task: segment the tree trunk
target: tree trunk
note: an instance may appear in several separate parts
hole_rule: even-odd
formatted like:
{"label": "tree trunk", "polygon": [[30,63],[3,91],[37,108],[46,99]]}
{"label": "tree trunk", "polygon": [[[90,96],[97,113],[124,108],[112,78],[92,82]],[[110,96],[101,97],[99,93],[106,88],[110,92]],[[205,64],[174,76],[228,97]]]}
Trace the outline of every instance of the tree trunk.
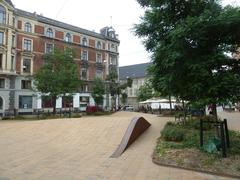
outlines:
{"label": "tree trunk", "polygon": [[170,110],[170,113],[172,113],[172,105],[171,94],[169,97]]}
{"label": "tree trunk", "polygon": [[182,101],[183,109],[184,121],[186,121],[186,116],[185,103],[183,99]]}
{"label": "tree trunk", "polygon": [[212,113],[216,120],[217,121],[218,121],[217,112],[217,107],[216,103],[213,103],[212,106]]}

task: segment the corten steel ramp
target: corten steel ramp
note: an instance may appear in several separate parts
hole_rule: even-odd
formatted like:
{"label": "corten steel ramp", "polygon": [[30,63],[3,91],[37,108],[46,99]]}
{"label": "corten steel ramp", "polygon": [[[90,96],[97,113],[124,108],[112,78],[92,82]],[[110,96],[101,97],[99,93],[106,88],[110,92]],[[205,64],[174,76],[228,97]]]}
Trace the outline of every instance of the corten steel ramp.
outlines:
{"label": "corten steel ramp", "polygon": [[135,140],[151,126],[151,124],[142,117],[137,117],[133,118],[129,125],[121,142],[118,147],[115,151],[110,157],[112,158],[116,158],[120,156]]}

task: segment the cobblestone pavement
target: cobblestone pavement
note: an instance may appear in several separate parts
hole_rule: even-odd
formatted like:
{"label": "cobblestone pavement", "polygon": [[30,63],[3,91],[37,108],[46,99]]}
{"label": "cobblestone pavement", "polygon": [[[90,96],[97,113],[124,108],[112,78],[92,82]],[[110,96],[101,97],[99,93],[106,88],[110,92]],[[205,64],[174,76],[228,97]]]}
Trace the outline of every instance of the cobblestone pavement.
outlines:
{"label": "cobblestone pavement", "polygon": [[[141,180],[226,180],[227,178],[189,171],[159,166],[152,163],[151,156],[157,138],[166,121],[171,120],[171,118],[156,117],[156,115],[140,114],[129,112],[119,112],[111,116],[93,117],[85,117],[77,119],[46,120],[38,121],[0,121],[0,180],[31,180],[35,179],[44,180],[76,180],[80,179],[87,180],[110,179],[117,180],[132,179]],[[143,116],[153,125],[119,158],[109,158],[120,142],[131,119],[136,116]]]}

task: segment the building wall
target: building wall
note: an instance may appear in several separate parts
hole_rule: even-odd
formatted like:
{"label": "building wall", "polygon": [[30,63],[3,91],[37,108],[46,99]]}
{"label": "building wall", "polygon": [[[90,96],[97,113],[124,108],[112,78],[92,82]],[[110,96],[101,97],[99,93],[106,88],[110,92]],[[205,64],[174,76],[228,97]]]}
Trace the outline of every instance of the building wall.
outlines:
{"label": "building wall", "polygon": [[[44,62],[43,57],[46,51],[46,44],[53,44],[55,48],[62,50],[66,48],[72,48],[75,53],[74,59],[78,67],[80,79],[81,77],[81,70],[83,66],[83,62],[87,62],[88,66],[88,76],[85,83],[88,84],[95,79],[97,69],[102,71],[102,76],[103,80],[109,72],[109,67],[112,63],[111,57],[116,57],[116,61],[118,61],[118,50],[119,42],[117,39],[109,40],[112,39],[101,34],[97,35],[100,37],[91,36],[80,32],[76,32],[70,29],[57,26],[45,23],[39,21],[36,14],[35,16],[30,13],[20,14],[12,7],[4,1],[1,1],[0,3],[6,10],[6,24],[0,24],[0,32],[4,33],[3,45],[0,44],[0,54],[2,54],[2,69],[0,69],[0,78],[5,78],[5,87],[0,90],[0,95],[4,100],[4,109],[18,109],[19,112],[32,112],[34,109],[41,108],[41,99],[37,93],[29,89],[22,89],[22,80],[26,80],[40,69]],[[32,96],[32,108],[23,109],[19,108],[19,96]],[[23,61],[25,58],[30,59],[31,64],[30,73],[25,73]],[[81,92],[77,92],[73,99],[74,105],[77,109],[79,106],[78,100],[81,95],[86,95]],[[31,41],[31,50],[24,50],[24,39]],[[47,29],[50,28],[53,30],[53,37],[47,37]],[[26,23],[31,24],[31,32],[26,32],[25,27]],[[102,55],[101,63],[96,63],[97,55],[98,53]],[[87,94],[90,98],[89,104],[95,104],[88,89]],[[83,51],[87,51],[87,61],[82,60]],[[71,35],[71,42],[66,42],[65,38],[68,33]],[[57,107],[61,109],[61,98],[57,100]],[[88,43],[83,45],[82,41],[85,37]],[[116,69],[118,65],[118,62],[116,62]],[[107,27],[104,32],[107,33]],[[98,46],[100,42],[101,47]]]}

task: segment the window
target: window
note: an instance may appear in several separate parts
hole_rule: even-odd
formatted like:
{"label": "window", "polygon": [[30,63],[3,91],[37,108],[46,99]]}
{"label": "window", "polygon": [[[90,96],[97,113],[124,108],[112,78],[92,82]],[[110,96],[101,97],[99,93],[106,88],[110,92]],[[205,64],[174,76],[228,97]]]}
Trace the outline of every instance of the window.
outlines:
{"label": "window", "polygon": [[28,21],[26,24],[25,22],[24,31],[27,32],[32,32],[32,26]]}
{"label": "window", "polygon": [[32,107],[32,96],[19,96],[19,108],[22,109],[31,109]]}
{"label": "window", "polygon": [[117,65],[117,61],[116,56],[110,56],[110,64],[113,65]]}
{"label": "window", "polygon": [[24,48],[23,49],[27,51],[32,51],[32,41],[27,39],[24,39]]}
{"label": "window", "polygon": [[98,53],[97,52],[96,61],[98,63],[102,63],[102,54]]}
{"label": "window", "polygon": [[101,42],[99,40],[97,43],[97,49],[101,49],[102,47]]}
{"label": "window", "polygon": [[13,56],[11,56],[11,71],[14,71],[16,69],[14,68],[15,62],[15,57]]}
{"label": "window", "polygon": [[81,60],[83,60],[87,61],[88,59],[88,52],[86,51],[82,51]]}
{"label": "window", "polygon": [[71,42],[71,36],[68,32],[65,37],[65,41],[67,42]]}
{"label": "window", "polygon": [[0,54],[0,69],[3,69],[3,54]]}
{"label": "window", "polygon": [[87,69],[86,68],[82,68],[81,71],[81,76],[80,74],[81,78],[81,79],[86,80],[87,80]]}
{"label": "window", "polygon": [[31,81],[27,80],[22,80],[21,83],[21,88],[24,89],[31,89]]}
{"label": "window", "polygon": [[0,81],[0,88],[5,88],[5,79],[1,78]]}
{"label": "window", "polygon": [[52,38],[53,38],[53,30],[50,28],[48,28],[46,32],[46,36]]}
{"label": "window", "polygon": [[87,38],[85,36],[82,40],[82,45],[87,46]]}
{"label": "window", "polygon": [[31,59],[23,59],[23,72],[26,73],[30,73],[31,71]]}
{"label": "window", "polygon": [[71,96],[65,96],[63,97],[62,98],[62,107],[66,108],[73,107],[73,97]]}
{"label": "window", "polygon": [[3,100],[1,96],[0,99],[0,110],[3,110]]}
{"label": "window", "polygon": [[15,47],[15,35],[12,35],[12,47]]}
{"label": "window", "polygon": [[[84,92],[88,92],[88,85],[82,85],[81,87],[81,91]],[[81,103],[81,100],[80,101]]]}
{"label": "window", "polygon": [[80,102],[85,103],[89,103],[90,101],[89,102],[90,98],[87,96],[80,96]]}
{"label": "window", "polygon": [[4,33],[2,32],[0,32],[0,45],[3,45],[4,43]]}
{"label": "window", "polygon": [[45,53],[48,53],[46,54],[51,53],[52,53],[54,48],[54,45],[50,43],[46,43],[45,48]]}
{"label": "window", "polygon": [[0,22],[1,24],[5,24],[6,22],[6,11],[4,7],[0,5]]}
{"label": "window", "polygon": [[13,17],[12,20],[13,27],[15,27],[15,17]]}
{"label": "window", "polygon": [[42,108],[52,108],[53,106],[53,101],[52,97],[48,96],[42,96]]}
{"label": "window", "polygon": [[96,77],[102,79],[103,78],[103,74],[102,70],[98,70],[97,68],[96,73]]}

